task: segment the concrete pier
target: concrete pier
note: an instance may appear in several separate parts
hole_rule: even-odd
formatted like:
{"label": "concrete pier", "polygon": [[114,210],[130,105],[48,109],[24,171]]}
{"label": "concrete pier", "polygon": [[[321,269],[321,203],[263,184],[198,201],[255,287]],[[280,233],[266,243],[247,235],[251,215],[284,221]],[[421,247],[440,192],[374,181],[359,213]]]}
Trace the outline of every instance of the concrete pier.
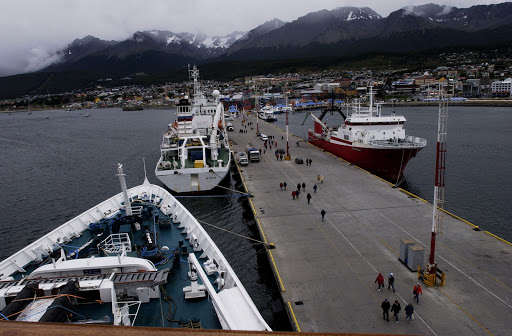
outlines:
{"label": "concrete pier", "polygon": [[[419,304],[413,298],[413,286],[419,281],[416,272],[412,272],[399,261],[401,239],[412,239],[416,246],[423,247],[425,256],[422,267],[426,267],[430,250],[432,218],[432,205],[332,155],[304,142],[297,147],[298,138],[291,136],[289,142],[292,161],[276,160],[275,146],[266,150],[259,163],[251,163],[246,167],[239,167],[245,187],[253,196],[250,201],[264,240],[275,245],[275,249],[268,250],[268,255],[295,330],[305,332],[366,333],[428,335],[512,335],[512,245],[484,231],[475,231],[472,224],[444,213],[444,224],[436,245],[436,263],[446,275],[446,285],[441,287],[428,287],[422,283],[423,295],[419,295]],[[263,142],[256,135],[256,116],[248,116],[253,128],[247,126],[248,133],[238,133],[242,124],[240,119],[234,120],[235,131],[230,133],[233,152],[243,151],[248,142],[264,149]],[[259,132],[274,136],[278,148],[286,149],[286,136],[282,130],[271,124],[259,121]],[[381,304],[384,299],[400,302],[399,324],[395,322],[390,312],[390,323],[383,319]],[[413,303],[415,314],[412,323],[405,319],[404,309],[407,303]],[[386,279],[383,290],[378,291],[375,279],[380,271]],[[394,273],[396,293],[388,289],[387,279],[390,272]],[[302,182],[307,186],[294,201],[291,193]],[[296,157],[302,157],[304,165],[293,162]],[[287,190],[280,190],[280,182],[287,182]],[[323,208],[327,212],[323,221],[320,213]],[[309,192],[312,197],[309,205],[306,196]],[[306,159],[312,159],[312,165],[306,165]],[[323,184],[316,178],[323,174]],[[312,190],[315,183],[318,188],[316,193]]]}

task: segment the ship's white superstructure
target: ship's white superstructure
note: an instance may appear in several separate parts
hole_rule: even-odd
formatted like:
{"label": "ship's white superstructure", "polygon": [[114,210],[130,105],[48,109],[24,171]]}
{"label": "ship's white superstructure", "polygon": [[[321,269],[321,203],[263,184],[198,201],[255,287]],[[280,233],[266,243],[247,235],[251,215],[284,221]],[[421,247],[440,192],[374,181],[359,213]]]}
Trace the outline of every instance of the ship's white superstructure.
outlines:
{"label": "ship's white superstructure", "polygon": [[260,110],[258,113],[258,117],[263,120],[265,121],[272,122],[276,120],[274,107],[270,105],[267,105],[260,109]]}
{"label": "ship's white superstructure", "polygon": [[168,131],[164,132],[161,147],[161,156],[156,167],[155,174],[168,188],[179,193],[186,192],[209,191],[218,185],[228,173],[231,159],[224,117],[224,110],[219,98],[219,91],[213,90],[213,99],[209,100],[201,91],[198,79],[200,73],[195,66],[190,71],[190,75],[194,82],[194,91],[192,100],[187,96],[180,100],[177,106],[177,118],[175,122],[169,125]]}

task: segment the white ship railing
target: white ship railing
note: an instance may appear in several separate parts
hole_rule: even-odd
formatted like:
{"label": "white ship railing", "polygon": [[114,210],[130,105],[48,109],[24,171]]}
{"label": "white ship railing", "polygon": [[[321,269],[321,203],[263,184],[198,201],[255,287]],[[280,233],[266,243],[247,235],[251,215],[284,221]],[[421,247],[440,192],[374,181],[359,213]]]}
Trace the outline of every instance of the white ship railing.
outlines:
{"label": "white ship railing", "polygon": [[103,246],[104,251],[109,254],[113,254],[122,253],[123,251],[127,252],[131,252],[131,241],[129,237],[128,233],[120,233],[118,234],[113,234],[109,235],[106,239],[102,241],[100,245]]}
{"label": "white ship railing", "polygon": [[368,143],[374,146],[390,147],[405,148],[421,148],[425,147],[427,142],[426,139],[421,138],[413,136],[407,136],[405,140],[398,141],[392,140],[394,141],[386,140],[369,140]]}
{"label": "white ship railing", "polygon": [[[194,241],[194,251],[202,251],[200,258],[215,262],[224,272],[224,283],[219,292],[227,291],[219,296],[217,309],[224,307],[219,313],[228,322],[227,329],[250,330],[272,330],[264,320],[240,281],[223,255],[211,238],[191,213],[168,192],[162,187],[150,184],[146,179],[143,184],[128,190],[130,198],[147,198],[161,209],[164,214],[172,216],[173,220],[180,223],[179,227],[187,233],[187,239]],[[119,193],[58,227],[33,243],[0,262],[0,280],[12,280],[11,276],[16,272],[25,272],[24,267],[35,261],[39,262],[46,258],[54,251],[89,228],[89,223],[95,223],[110,216],[124,207],[124,198],[123,193]],[[128,315],[135,316],[128,313],[125,307],[118,307],[127,302],[119,302],[116,310],[115,304],[112,308],[118,323],[133,323],[134,319],[130,320]],[[229,307],[233,299],[237,299],[237,304],[243,303],[244,307],[248,308],[245,312],[245,318],[239,320],[229,316],[237,316]],[[230,293],[230,289],[235,289],[236,295]]]}

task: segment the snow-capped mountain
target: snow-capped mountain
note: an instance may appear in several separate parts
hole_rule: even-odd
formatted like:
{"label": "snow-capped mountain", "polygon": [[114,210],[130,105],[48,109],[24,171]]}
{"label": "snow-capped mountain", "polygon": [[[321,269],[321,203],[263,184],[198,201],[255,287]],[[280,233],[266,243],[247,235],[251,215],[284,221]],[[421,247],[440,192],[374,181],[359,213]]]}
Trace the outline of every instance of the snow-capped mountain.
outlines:
{"label": "snow-capped mountain", "polygon": [[322,10],[310,13],[288,23],[275,19],[267,22],[246,33],[235,32],[226,36],[208,36],[204,34],[178,33],[156,30],[137,32],[124,41],[102,41],[90,36],[73,42],[61,52],[61,61],[46,69],[54,71],[79,70],[114,72],[158,72],[169,71],[194,62],[198,64],[215,61],[245,61],[252,60],[295,59],[303,57],[354,56],[377,52],[408,52],[459,46],[477,46],[508,42],[512,33],[512,2],[503,4],[460,8],[430,4],[426,5],[405,7],[384,18],[368,7],[341,7],[331,10]]}

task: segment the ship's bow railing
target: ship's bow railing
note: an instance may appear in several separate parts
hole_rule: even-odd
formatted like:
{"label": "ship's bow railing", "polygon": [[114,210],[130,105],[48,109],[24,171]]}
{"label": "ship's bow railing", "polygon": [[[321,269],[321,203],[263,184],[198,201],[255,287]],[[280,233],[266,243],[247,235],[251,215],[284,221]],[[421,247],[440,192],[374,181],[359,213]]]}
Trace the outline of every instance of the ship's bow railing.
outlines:
{"label": "ship's bow railing", "polygon": [[131,241],[129,237],[128,233],[120,233],[118,234],[112,234],[102,241],[100,245],[101,245],[106,253],[111,254],[116,254],[126,252],[131,252]]}
{"label": "ship's bow railing", "polygon": [[421,138],[413,136],[406,136],[406,139],[400,139],[378,140],[369,140],[368,143],[375,146],[389,147],[408,148],[421,148],[425,147],[427,142],[426,139]]}

